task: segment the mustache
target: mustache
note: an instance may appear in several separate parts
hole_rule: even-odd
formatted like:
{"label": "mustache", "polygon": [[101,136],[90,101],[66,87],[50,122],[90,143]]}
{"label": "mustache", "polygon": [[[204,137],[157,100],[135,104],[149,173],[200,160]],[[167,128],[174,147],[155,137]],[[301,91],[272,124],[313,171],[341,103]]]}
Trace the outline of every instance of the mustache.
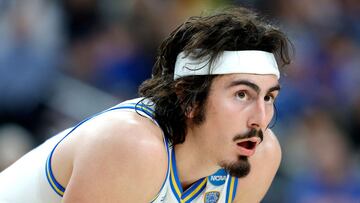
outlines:
{"label": "mustache", "polygon": [[236,135],[233,139],[234,143],[235,142],[238,140],[249,138],[255,137],[259,137],[262,143],[263,139],[263,133],[261,129],[259,130],[257,130],[253,128],[253,130],[252,128],[249,132],[242,134]]}

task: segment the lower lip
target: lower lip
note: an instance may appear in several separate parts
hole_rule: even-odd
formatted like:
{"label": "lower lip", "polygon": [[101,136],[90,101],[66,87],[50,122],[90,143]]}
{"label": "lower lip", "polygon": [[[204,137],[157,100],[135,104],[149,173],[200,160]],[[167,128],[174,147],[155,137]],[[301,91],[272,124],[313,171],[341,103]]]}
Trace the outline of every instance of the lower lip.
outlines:
{"label": "lower lip", "polygon": [[255,152],[255,148],[251,149],[248,149],[244,147],[237,145],[237,148],[241,155],[246,156],[252,156]]}

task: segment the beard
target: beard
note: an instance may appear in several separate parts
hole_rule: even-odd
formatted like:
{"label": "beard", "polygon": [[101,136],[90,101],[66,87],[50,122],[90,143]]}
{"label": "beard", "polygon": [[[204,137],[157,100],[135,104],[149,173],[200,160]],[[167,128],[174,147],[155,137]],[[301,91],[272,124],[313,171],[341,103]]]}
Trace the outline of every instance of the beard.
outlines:
{"label": "beard", "polygon": [[239,156],[237,161],[228,163],[224,162],[223,162],[219,165],[229,173],[229,175],[230,175],[237,178],[241,178],[246,176],[249,174],[251,166],[248,160],[248,157],[244,156]]}
{"label": "beard", "polygon": [[[226,162],[224,161],[220,163],[220,166],[226,170],[229,174],[230,175],[234,177],[241,178],[246,176],[249,174],[251,167],[250,163],[247,156],[238,156],[238,157],[237,161],[231,162]],[[261,130],[251,129],[250,131],[244,134],[241,134],[234,136],[233,141],[235,142],[242,139],[254,137],[260,137],[262,143],[263,139],[263,133]]]}

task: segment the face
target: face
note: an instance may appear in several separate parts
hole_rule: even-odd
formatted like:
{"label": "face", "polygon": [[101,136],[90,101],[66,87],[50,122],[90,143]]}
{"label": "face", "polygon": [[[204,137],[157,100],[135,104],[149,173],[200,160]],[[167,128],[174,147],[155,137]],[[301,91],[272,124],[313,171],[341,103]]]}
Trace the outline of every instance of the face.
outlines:
{"label": "face", "polygon": [[205,108],[205,115],[204,122],[198,125],[194,125],[191,130],[197,135],[194,138],[198,145],[204,153],[211,156],[211,160],[216,164],[228,170],[231,175],[238,177],[246,176],[250,170],[250,165],[247,158],[255,153],[256,146],[262,141],[262,132],[264,132],[271,120],[274,113],[274,101],[278,94],[280,88],[276,76],[272,75],[238,74],[230,74],[217,77],[213,80],[207,100]]}

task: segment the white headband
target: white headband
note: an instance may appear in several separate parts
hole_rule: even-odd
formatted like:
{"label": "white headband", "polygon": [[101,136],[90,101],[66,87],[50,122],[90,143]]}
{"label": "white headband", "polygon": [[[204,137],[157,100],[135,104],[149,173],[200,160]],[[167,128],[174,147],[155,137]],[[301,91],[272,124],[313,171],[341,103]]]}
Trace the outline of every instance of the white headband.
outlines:
{"label": "white headband", "polygon": [[211,57],[205,57],[205,59],[196,59],[189,54],[187,58],[184,52],[179,53],[175,65],[174,80],[185,76],[198,75],[205,75],[226,74],[237,73],[260,74],[271,74],[276,75],[279,80],[280,74],[275,58],[273,54],[269,52],[253,50],[247,50],[245,51],[224,51],[222,55],[215,61],[212,66],[212,70],[210,72],[209,59]]}

